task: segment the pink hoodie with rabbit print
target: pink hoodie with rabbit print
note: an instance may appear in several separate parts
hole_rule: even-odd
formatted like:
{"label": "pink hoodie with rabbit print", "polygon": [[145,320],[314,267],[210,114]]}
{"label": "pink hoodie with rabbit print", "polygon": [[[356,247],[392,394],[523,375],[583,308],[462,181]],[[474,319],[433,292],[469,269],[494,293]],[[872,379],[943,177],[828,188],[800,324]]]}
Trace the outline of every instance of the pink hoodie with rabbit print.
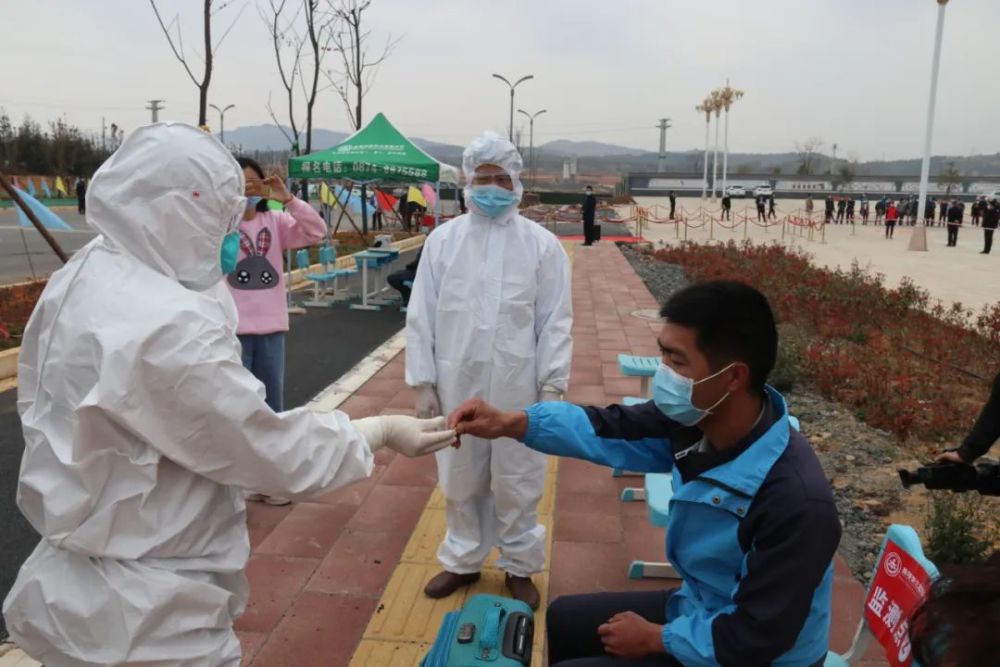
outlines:
{"label": "pink hoodie with rabbit print", "polygon": [[272,211],[257,214],[253,219],[241,221],[239,228],[241,238],[239,260],[236,269],[226,277],[239,314],[238,334],[268,334],[288,331],[289,321],[285,291],[285,276],[282,270],[285,250],[301,248],[322,240],[326,234],[326,223],[309,204],[294,197],[286,207],[287,213]]}

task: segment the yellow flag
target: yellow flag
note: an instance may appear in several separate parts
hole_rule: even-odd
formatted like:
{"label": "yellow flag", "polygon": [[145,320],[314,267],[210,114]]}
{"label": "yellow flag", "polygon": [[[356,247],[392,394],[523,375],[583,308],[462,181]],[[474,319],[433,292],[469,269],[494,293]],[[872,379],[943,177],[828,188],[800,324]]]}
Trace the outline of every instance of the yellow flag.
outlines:
{"label": "yellow flag", "polygon": [[60,194],[64,197],[68,197],[68,194],[64,184],[60,177],[57,177],[55,183],[55,188],[56,192]]}
{"label": "yellow flag", "polygon": [[408,202],[416,203],[426,208],[428,207],[427,202],[420,190],[413,186],[409,186],[407,197]]}

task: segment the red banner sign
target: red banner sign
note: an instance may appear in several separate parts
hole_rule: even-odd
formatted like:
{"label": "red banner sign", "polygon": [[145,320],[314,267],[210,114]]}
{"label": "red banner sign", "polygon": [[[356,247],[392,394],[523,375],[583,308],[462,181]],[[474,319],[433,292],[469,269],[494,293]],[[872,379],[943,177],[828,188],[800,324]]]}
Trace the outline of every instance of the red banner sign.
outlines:
{"label": "red banner sign", "polygon": [[921,565],[891,540],[887,543],[866,600],[865,615],[870,630],[885,650],[886,656],[891,667],[910,667],[912,660],[910,641],[908,636],[909,619],[920,603],[925,599],[929,585],[930,577]]}

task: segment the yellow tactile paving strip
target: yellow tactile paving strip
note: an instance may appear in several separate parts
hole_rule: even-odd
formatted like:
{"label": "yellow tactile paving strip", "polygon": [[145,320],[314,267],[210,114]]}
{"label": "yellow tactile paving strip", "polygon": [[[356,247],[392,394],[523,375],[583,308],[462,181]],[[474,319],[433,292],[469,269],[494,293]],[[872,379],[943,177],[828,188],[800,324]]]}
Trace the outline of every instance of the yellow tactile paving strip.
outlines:
{"label": "yellow tactile paving strip", "polygon": [[[430,600],[421,593],[428,580],[441,570],[435,554],[446,533],[444,501],[440,488],[436,488],[427,504],[369,623],[351,662],[351,667],[393,667],[418,666],[435,638],[444,615],[448,612],[460,609],[469,596],[480,594],[506,595],[503,572],[493,566],[497,555],[496,550],[487,561],[482,578],[476,585],[442,600]],[[542,500],[539,504],[539,522],[546,527],[546,570],[532,577],[542,596],[540,608],[535,617],[536,628],[532,667],[541,667],[543,663],[544,632],[551,558],[553,526],[558,459],[550,457]],[[563,242],[571,263],[576,243]]]}

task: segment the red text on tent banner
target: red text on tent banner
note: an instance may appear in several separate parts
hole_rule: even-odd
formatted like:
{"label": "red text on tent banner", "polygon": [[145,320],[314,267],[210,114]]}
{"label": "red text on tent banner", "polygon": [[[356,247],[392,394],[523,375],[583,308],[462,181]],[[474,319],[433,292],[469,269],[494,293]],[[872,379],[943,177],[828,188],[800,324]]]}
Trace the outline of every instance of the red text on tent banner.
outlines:
{"label": "red text on tent banner", "polygon": [[884,648],[889,664],[893,667],[910,667],[912,661],[910,641],[908,635],[910,617],[926,596],[930,578],[922,566],[899,546],[890,540],[887,544],[868,592],[864,613],[871,632]]}

